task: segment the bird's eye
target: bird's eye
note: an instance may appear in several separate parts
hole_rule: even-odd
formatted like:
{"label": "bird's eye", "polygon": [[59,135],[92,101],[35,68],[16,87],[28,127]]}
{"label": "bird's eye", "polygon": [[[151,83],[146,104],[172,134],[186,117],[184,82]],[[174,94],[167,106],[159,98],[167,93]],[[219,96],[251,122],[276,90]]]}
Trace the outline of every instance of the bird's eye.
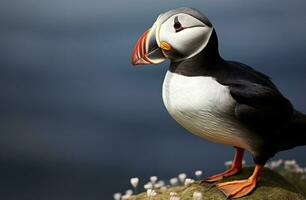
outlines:
{"label": "bird's eye", "polygon": [[176,32],[178,32],[184,29],[182,25],[179,21],[177,15],[174,20],[174,28]]}

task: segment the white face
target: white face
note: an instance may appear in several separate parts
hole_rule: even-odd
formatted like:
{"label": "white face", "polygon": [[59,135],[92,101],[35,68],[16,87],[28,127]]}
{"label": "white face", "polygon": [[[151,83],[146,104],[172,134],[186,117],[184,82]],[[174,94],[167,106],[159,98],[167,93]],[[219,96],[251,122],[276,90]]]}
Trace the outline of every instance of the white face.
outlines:
{"label": "white face", "polygon": [[[171,45],[171,50],[167,51],[168,50],[162,50],[165,56],[174,61],[178,61],[190,58],[197,54],[204,49],[208,42],[213,31],[213,28],[208,26],[199,20],[187,14],[181,13],[172,16],[160,25],[159,29],[157,33],[157,43],[159,44],[163,41]],[[157,23],[159,23],[157,18]]]}

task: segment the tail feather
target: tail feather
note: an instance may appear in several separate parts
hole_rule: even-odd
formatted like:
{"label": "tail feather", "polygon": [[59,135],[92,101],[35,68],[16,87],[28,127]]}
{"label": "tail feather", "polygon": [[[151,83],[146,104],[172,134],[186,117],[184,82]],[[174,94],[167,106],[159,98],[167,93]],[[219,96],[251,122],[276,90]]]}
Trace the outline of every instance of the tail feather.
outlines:
{"label": "tail feather", "polygon": [[292,121],[290,128],[289,133],[294,140],[293,141],[295,146],[297,146],[306,145],[306,115],[302,113],[297,111]]}

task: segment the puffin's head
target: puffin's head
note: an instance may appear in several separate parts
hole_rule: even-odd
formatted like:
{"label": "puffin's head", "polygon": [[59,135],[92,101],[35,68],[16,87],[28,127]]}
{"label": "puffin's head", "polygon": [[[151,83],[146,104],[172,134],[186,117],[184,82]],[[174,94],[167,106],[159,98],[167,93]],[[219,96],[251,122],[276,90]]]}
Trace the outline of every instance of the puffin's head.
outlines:
{"label": "puffin's head", "polygon": [[161,14],[151,28],[145,32],[143,34],[136,43],[132,56],[132,65],[149,64],[159,64],[167,58],[174,62],[185,60],[194,56],[203,50],[206,46],[213,32],[213,28],[208,18],[198,11],[190,8],[180,8],[172,10],[165,13]]}

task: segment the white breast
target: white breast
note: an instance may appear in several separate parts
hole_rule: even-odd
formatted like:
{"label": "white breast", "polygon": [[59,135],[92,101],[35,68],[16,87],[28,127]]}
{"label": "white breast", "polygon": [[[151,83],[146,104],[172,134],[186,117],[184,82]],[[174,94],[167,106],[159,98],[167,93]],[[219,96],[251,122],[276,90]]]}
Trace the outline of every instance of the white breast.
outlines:
{"label": "white breast", "polygon": [[249,131],[238,122],[234,115],[234,110],[236,102],[231,96],[227,87],[220,84],[213,78],[200,76],[194,77],[189,77],[181,75],[168,71],[163,84],[163,100],[166,107],[171,116],[180,124],[185,128],[194,134],[212,141],[220,143],[227,144],[234,146],[238,146],[243,148],[250,149],[247,140],[246,132]]}

